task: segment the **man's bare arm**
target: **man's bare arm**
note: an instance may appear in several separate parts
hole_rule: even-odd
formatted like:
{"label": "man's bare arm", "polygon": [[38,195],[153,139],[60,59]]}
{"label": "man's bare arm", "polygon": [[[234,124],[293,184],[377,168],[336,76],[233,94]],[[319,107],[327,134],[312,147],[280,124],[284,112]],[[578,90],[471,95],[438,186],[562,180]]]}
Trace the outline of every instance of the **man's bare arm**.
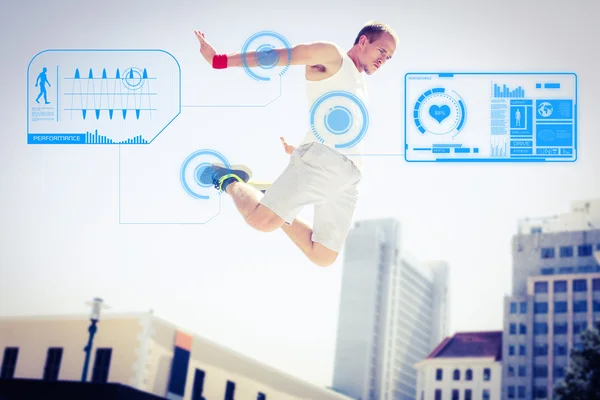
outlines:
{"label": "man's bare arm", "polygon": [[[277,66],[296,65],[328,65],[337,63],[342,58],[338,47],[331,43],[327,42],[314,42],[312,43],[296,45],[290,49],[280,48],[270,50],[271,54],[267,52],[260,56],[277,59]],[[259,53],[254,51],[243,53],[239,52],[227,54],[227,67],[241,67],[246,66],[251,68],[259,66],[258,60],[259,58]]]}

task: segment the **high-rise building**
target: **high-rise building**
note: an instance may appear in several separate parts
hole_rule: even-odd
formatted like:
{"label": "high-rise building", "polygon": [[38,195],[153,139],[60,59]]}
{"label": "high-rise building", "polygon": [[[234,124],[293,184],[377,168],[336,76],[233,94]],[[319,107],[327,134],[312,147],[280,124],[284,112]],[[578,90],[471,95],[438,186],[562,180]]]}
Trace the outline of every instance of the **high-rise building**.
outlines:
{"label": "high-rise building", "polygon": [[600,320],[600,265],[594,256],[594,252],[600,251],[600,199],[595,200],[573,202],[571,212],[556,216],[531,220],[527,219],[520,221],[518,233],[513,237],[513,283],[512,294],[506,297],[504,304],[503,379],[502,399],[551,399],[555,384],[564,377],[571,348],[581,346],[580,333]]}
{"label": "high-rise building", "polygon": [[448,333],[448,279],[449,273],[447,263],[440,261],[420,263],[405,255],[400,246],[400,223],[392,219],[357,221],[348,236],[345,248],[333,382],[333,389],[353,398],[363,400],[414,400],[416,395],[417,375],[414,365],[427,356]]}

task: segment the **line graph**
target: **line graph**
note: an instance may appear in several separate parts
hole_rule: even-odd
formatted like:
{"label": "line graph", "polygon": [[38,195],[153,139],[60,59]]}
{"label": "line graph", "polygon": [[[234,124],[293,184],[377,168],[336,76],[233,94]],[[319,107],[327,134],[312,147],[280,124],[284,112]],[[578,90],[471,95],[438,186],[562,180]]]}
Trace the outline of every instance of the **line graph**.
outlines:
{"label": "line graph", "polygon": [[157,81],[157,77],[149,77],[147,69],[129,67],[122,75],[120,68],[116,69],[114,76],[109,77],[106,68],[102,68],[101,77],[95,77],[93,71],[90,67],[87,77],[82,78],[79,68],[76,69],[73,78],[65,77],[65,86],[69,85],[66,81],[70,81],[71,91],[63,94],[71,98],[70,107],[63,110],[70,111],[70,117],[73,118],[73,111],[79,111],[85,120],[88,116],[88,111],[93,111],[97,120],[101,118],[101,111],[105,111],[109,119],[113,118],[116,110],[123,119],[127,119],[128,111],[134,111],[135,118],[139,120],[142,111],[149,111],[148,117],[152,118],[152,112],[158,109],[152,107],[152,96],[157,96],[156,92],[151,91],[151,80]]}
{"label": "line graph", "polygon": [[[181,77],[179,64],[173,56],[161,50],[48,50],[38,54],[32,59],[28,68],[28,119],[27,124],[28,144],[149,144],[179,115],[181,108]],[[32,86],[41,69],[49,86],[53,80],[56,86],[56,96],[46,94],[42,105],[33,95],[36,88]],[[57,71],[50,76],[47,71]],[[69,136],[65,141],[63,136]]]}

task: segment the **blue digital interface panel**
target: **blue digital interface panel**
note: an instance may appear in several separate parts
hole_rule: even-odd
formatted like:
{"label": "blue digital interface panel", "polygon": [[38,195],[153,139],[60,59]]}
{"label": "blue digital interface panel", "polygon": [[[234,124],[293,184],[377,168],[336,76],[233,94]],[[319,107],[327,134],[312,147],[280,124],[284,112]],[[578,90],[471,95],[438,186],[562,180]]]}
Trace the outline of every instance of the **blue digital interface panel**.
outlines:
{"label": "blue digital interface panel", "polygon": [[161,50],[45,50],[34,56],[27,68],[27,134],[28,144],[61,144],[65,145],[82,144],[112,145],[121,144],[128,145],[149,144],[179,115],[181,108],[181,73],[179,63],[171,54]]}
{"label": "blue digital interface panel", "polygon": [[405,77],[405,160],[411,162],[484,162],[488,161],[509,162],[571,162],[577,160],[577,76],[573,73],[408,73]]}

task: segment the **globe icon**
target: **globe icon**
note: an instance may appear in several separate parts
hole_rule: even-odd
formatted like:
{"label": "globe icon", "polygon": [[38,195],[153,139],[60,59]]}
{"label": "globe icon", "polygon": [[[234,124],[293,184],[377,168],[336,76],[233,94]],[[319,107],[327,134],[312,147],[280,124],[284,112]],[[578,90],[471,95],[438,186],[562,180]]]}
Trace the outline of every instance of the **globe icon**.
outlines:
{"label": "globe icon", "polygon": [[548,117],[552,114],[553,110],[553,108],[551,104],[547,102],[543,102],[539,104],[538,109],[538,114],[542,117]]}

